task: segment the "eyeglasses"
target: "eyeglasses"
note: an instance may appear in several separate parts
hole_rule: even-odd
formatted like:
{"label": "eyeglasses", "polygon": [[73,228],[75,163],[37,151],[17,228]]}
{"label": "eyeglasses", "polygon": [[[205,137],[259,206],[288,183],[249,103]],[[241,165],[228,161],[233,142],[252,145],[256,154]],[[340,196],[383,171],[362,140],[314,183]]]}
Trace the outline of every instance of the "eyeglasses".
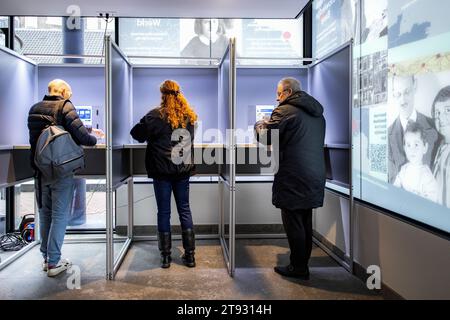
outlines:
{"label": "eyeglasses", "polygon": [[406,89],[402,92],[394,92],[393,95],[394,98],[399,98],[403,96],[407,97],[411,95],[412,94],[412,90],[408,88],[409,89]]}
{"label": "eyeglasses", "polygon": [[277,92],[277,97],[279,97],[285,92],[289,90],[290,89],[286,89],[280,92]]}

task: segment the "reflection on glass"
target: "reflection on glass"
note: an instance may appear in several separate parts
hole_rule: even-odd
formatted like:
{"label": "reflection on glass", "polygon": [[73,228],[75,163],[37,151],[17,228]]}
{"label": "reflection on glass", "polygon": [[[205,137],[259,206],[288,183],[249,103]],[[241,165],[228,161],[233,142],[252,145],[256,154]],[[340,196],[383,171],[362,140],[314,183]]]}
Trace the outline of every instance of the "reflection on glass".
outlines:
{"label": "reflection on glass", "polygon": [[105,179],[95,180],[76,179],[76,187],[72,209],[69,220],[68,229],[102,229],[106,228],[106,204],[105,200],[106,194],[106,183]]}
{"label": "reflection on glass", "polygon": [[123,245],[128,237],[128,227],[129,223],[128,218],[129,211],[128,200],[128,184],[122,184],[114,193],[113,217],[114,235],[114,259],[117,259],[118,255],[119,255]]}
{"label": "reflection on glass", "polygon": [[[63,27],[66,20],[60,17],[16,17],[15,25],[16,39],[16,43],[15,50],[24,55],[29,55],[35,61],[41,63],[63,63],[64,59],[57,56],[33,56],[33,54],[38,54],[59,55],[63,54],[63,37]],[[86,55],[100,55],[104,54],[104,50],[103,45],[105,32],[109,35],[114,35],[114,24],[112,19],[107,23],[104,19],[98,18],[84,18],[81,20],[80,35],[82,52]],[[105,60],[99,58],[88,58],[79,60],[81,63],[92,64],[99,64]]]}
{"label": "reflection on glass", "polygon": [[34,181],[30,181],[19,185],[14,186],[15,218],[15,228],[18,230],[23,217],[29,214],[34,214],[35,208],[35,194]]}
{"label": "reflection on glass", "polygon": [[[147,59],[135,60],[145,64],[187,64],[208,65],[216,63],[210,58],[218,59],[222,58],[231,37],[236,37],[238,41],[237,46],[237,57],[283,58],[288,57],[297,58],[302,56],[303,48],[303,19],[284,19],[280,20],[274,19],[143,19],[125,18],[120,20],[120,46],[128,56],[142,56],[163,57],[171,59]],[[177,57],[197,58],[199,59],[176,59]],[[263,64],[271,64],[267,60]]]}
{"label": "reflection on glass", "polygon": [[9,20],[8,17],[0,17],[0,46],[6,46],[6,36],[7,38]]}
{"label": "reflection on glass", "polygon": [[0,191],[0,236],[6,233],[6,190],[5,188],[1,188]]}

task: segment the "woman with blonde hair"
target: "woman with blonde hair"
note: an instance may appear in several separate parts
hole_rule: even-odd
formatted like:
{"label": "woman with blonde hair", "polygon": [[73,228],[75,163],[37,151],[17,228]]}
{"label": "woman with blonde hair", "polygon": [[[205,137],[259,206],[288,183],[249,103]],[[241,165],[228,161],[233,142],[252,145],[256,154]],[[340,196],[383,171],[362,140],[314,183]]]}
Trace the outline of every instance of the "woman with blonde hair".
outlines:
{"label": "woman with blonde hair", "polygon": [[147,113],[131,131],[132,137],[141,143],[147,142],[146,157],[145,161],[148,177],[153,179],[154,190],[158,211],[158,244],[161,255],[161,268],[170,268],[171,258],[171,231],[170,220],[171,210],[170,206],[172,191],[174,195],[182,229],[182,241],[185,252],[182,258],[184,264],[189,267],[195,267],[194,251],[195,247],[195,238],[192,217],[189,202],[189,177],[194,174],[193,151],[194,128],[198,117],[182,93],[179,84],[171,80],[166,80],[160,85],[161,99],[161,104]]}

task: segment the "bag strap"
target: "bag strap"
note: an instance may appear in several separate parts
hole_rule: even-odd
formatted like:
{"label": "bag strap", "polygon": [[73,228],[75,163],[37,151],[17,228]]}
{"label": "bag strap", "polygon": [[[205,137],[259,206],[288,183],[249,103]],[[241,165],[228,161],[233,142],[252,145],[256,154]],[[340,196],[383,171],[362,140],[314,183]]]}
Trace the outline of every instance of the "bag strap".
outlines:
{"label": "bag strap", "polygon": [[61,100],[60,104],[59,104],[55,113],[53,117],[53,121],[52,125],[62,125],[62,119],[63,111],[64,107],[67,102],[72,102],[68,99],[66,100]]}
{"label": "bag strap", "polygon": [[37,170],[37,190],[38,188],[37,196],[37,200],[38,208],[41,209],[43,205],[41,204],[43,203],[42,200],[43,195],[42,194],[42,175],[39,170],[38,172]]}

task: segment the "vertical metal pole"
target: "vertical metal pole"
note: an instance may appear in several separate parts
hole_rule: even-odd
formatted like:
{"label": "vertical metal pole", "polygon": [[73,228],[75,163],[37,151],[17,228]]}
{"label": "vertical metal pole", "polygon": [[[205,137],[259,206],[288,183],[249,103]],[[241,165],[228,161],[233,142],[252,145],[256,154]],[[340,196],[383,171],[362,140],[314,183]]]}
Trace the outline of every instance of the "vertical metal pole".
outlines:
{"label": "vertical metal pole", "polygon": [[349,138],[350,144],[349,167],[349,227],[350,231],[349,240],[349,259],[350,257],[349,266],[350,271],[353,275],[354,271],[354,212],[353,181],[353,130],[352,126],[353,118],[353,57],[353,40],[351,40],[349,47],[350,52],[349,55],[349,69],[350,75],[349,80],[350,84],[349,93]]}
{"label": "vertical metal pole", "polygon": [[[130,161],[129,173],[130,177],[128,189],[129,218],[129,229],[128,238],[133,240],[134,236],[134,184],[133,173],[134,169],[133,162],[133,149],[130,149],[130,157],[129,161]],[[131,128],[133,125],[134,104],[133,95],[133,74],[134,70],[132,66],[133,65],[129,65],[129,104],[130,108],[129,113],[129,127]],[[119,34],[118,29],[119,25],[118,20],[120,18],[115,18],[116,36],[116,43],[118,46]],[[131,136],[130,136],[129,140],[132,144]]]}
{"label": "vertical metal pole", "polygon": [[[218,163],[218,181],[219,203],[219,238],[224,240],[224,212],[223,207],[224,203],[223,198],[223,189],[224,187],[221,175],[223,163]],[[218,80],[219,88],[219,97],[218,104],[222,103],[222,94],[223,94],[222,90],[223,84],[222,76],[223,60],[219,68]],[[223,155],[225,145],[224,141],[221,141],[223,146],[218,146],[220,147]],[[220,112],[218,115],[218,120],[220,123]],[[222,156],[221,162],[223,162],[224,157]],[[226,160],[226,154],[225,157]],[[217,157],[217,152],[216,155]]]}
{"label": "vertical metal pole", "polygon": [[112,80],[111,41],[110,36],[105,36],[105,80],[106,86],[105,90],[106,94],[105,99],[106,148],[106,241],[106,276],[107,280],[113,280],[114,274],[114,267],[113,218],[113,192],[112,169],[112,119],[111,115],[112,89]]}
{"label": "vertical metal pole", "polygon": [[223,208],[223,182],[220,180],[222,179],[219,171],[218,183],[219,199],[219,237],[224,239],[224,227]]}
{"label": "vertical metal pole", "polygon": [[[34,205],[35,223],[35,242],[36,242],[40,243],[41,241],[40,222],[39,211],[38,204],[35,197],[34,201]],[[36,193],[36,189],[35,187],[35,191]]]}
{"label": "vertical metal pole", "polygon": [[134,231],[134,196],[133,192],[134,188],[134,181],[132,175],[128,181],[128,238],[132,240],[133,239]]}
{"label": "vertical metal pole", "polygon": [[15,203],[14,186],[10,187],[5,188],[6,205],[6,233],[10,233],[15,231]]}
{"label": "vertical metal pole", "polygon": [[231,206],[230,215],[230,249],[229,247],[230,255],[230,276],[234,277],[235,269],[235,224],[236,210],[235,206],[236,202],[235,200],[236,182],[236,148],[235,129],[236,115],[235,111],[236,105],[236,58],[235,54],[236,46],[236,39],[232,38],[230,42],[230,100],[231,104],[230,117],[231,124],[230,128],[231,142],[230,158],[231,162],[230,175],[230,208]]}

